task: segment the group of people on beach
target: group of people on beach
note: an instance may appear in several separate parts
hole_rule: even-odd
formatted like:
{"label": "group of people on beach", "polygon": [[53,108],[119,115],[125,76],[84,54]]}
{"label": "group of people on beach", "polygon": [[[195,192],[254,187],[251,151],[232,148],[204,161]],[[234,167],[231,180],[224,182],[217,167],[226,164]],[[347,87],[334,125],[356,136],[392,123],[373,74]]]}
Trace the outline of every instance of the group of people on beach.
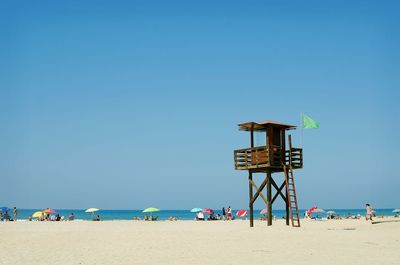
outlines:
{"label": "group of people on beach", "polygon": [[[64,216],[61,216],[61,215],[57,213],[56,215],[50,215],[49,213],[46,213],[42,214],[42,216],[37,218],[37,221],[63,221],[65,220]],[[30,216],[28,220],[31,221],[32,221],[32,217]]]}
{"label": "group of people on beach", "polygon": [[[70,214],[67,219],[63,216],[62,216],[58,213],[54,215],[53,213],[53,215],[49,213],[42,212],[42,215],[38,217],[34,220],[37,221],[71,221],[75,220],[75,216],[74,213],[70,213]],[[32,221],[33,219],[33,217],[31,215],[28,219],[28,221]]]}
{"label": "group of people on beach", "polygon": [[[232,213],[232,209],[230,205],[225,211],[225,207],[222,208],[222,220],[233,220],[234,218]],[[221,216],[219,216],[219,214],[216,216],[220,217],[216,220],[221,220]]]}
{"label": "group of people on beach", "polygon": [[9,213],[9,208],[5,209],[5,211],[1,210],[0,213],[0,221],[17,221],[17,217],[18,211],[16,207],[14,207],[13,210],[13,216],[11,217]]}
{"label": "group of people on beach", "polygon": [[[331,214],[329,214],[327,215],[327,219],[337,220],[346,219],[361,219],[361,214],[354,215],[350,213],[344,216],[339,215],[335,213]],[[367,221],[370,220],[372,221],[373,219],[371,218],[376,217],[376,215],[375,209],[374,211],[369,203],[366,204],[366,209],[365,218]],[[304,214],[304,218],[307,219],[322,219],[317,216],[311,216],[311,214],[306,211]],[[379,217],[384,217],[383,215]]]}
{"label": "group of people on beach", "polygon": [[224,206],[222,209],[222,215],[218,214],[215,214],[214,210],[209,213],[207,218],[205,218],[204,213],[201,211],[198,212],[197,211],[195,220],[200,221],[209,220],[207,221],[216,220],[233,220],[234,218],[232,212],[232,208],[229,206],[226,210]]}
{"label": "group of people on beach", "polygon": [[[70,213],[68,217],[69,218],[66,218],[58,213],[54,215],[51,215],[53,214],[43,212],[41,216],[34,220],[39,221],[74,221],[75,219],[75,215],[74,213]],[[99,215],[95,216],[93,216],[92,221],[99,221],[101,220]],[[31,215],[28,220],[28,221],[32,221],[33,219]]]}
{"label": "group of people on beach", "polygon": [[[195,220],[201,221],[208,220],[233,220],[232,208],[229,206],[226,210],[224,206],[222,209],[222,215],[218,214],[211,210],[211,212],[207,212],[207,219],[205,216],[204,212],[202,211],[197,212]],[[71,221],[75,220],[75,216],[73,212],[65,220],[64,216],[60,216],[60,214],[54,214],[46,213],[46,211],[43,211],[41,216],[37,217],[36,221]],[[9,213],[9,209],[4,207],[0,212],[0,221],[17,221],[18,211],[16,207],[13,207],[13,212],[11,217]],[[361,219],[361,214],[353,215],[349,214],[343,217],[339,215],[335,215],[331,214],[327,216],[327,219]],[[366,204],[366,209],[365,220],[374,220],[371,218],[376,217],[376,212],[372,208],[370,204]],[[146,215],[143,220],[148,221],[157,221],[159,216]],[[101,220],[99,215],[92,217],[92,221],[99,221]],[[170,221],[177,221],[179,218],[172,216],[167,219]],[[267,216],[262,214],[260,217],[260,220],[267,220]],[[305,214],[305,218],[310,219],[316,219],[316,217],[313,218],[309,215]],[[141,220],[141,217],[133,217],[133,220]],[[30,221],[34,220],[31,215],[28,219]]]}

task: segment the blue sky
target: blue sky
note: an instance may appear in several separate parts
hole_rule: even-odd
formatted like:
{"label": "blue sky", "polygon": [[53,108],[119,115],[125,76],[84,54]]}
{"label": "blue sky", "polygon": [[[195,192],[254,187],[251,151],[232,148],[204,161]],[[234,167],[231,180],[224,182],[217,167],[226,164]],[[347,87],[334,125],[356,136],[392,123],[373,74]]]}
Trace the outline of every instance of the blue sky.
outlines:
{"label": "blue sky", "polygon": [[[304,168],[295,172],[298,197],[301,209],[316,205],[325,208],[359,208],[369,201],[375,207],[400,207],[399,193],[400,181],[396,163],[400,145],[398,141],[400,109],[398,105],[400,78],[400,30],[399,5],[396,1],[220,1],[66,1],[3,1],[0,5],[0,147],[1,204],[23,208],[67,208],[140,209],[151,205],[165,209],[188,209],[196,206],[217,208],[230,205],[235,208],[244,208],[248,205],[247,172],[233,170],[232,150],[248,147],[248,134],[238,131],[237,123],[267,119],[298,124],[302,111],[320,122],[321,129],[304,131]],[[292,132],[295,144],[299,147],[300,133]],[[263,175],[254,178],[260,183]],[[263,208],[261,199],[256,207]]]}

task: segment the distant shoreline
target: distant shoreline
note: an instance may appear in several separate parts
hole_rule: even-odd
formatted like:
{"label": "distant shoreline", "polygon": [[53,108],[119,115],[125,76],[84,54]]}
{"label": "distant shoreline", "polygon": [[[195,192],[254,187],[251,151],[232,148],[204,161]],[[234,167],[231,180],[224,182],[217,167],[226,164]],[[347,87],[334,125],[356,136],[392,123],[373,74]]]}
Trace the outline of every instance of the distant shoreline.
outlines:
{"label": "distant shoreline", "polygon": [[[143,219],[147,213],[142,213],[142,210],[104,210],[100,209],[95,215],[99,215],[101,220],[131,220],[134,218],[138,218]],[[158,217],[158,220],[167,220],[171,217],[175,217],[179,220],[193,220],[195,217],[195,213],[190,212],[190,210],[161,210],[161,211],[151,214]],[[66,219],[73,212],[75,216],[75,219],[90,220],[94,217],[92,213],[86,213],[84,209],[55,209],[55,211]],[[365,209],[324,209],[327,211],[333,210],[336,214],[344,219],[347,217],[350,218],[363,218],[365,215]],[[18,209],[17,220],[28,220],[29,218],[34,212],[44,210],[42,209]],[[377,217],[382,215],[386,217],[390,216],[394,217],[396,214],[392,212],[394,209],[381,209],[375,209]],[[286,210],[273,210],[273,215],[276,220],[283,219],[286,215]],[[254,211],[254,219],[260,219],[260,209]],[[315,214],[315,217],[322,218],[326,217],[326,214]],[[302,218],[306,209],[300,209],[300,217]],[[222,215],[222,211],[219,209],[213,211],[217,214]],[[237,217],[235,218],[241,220],[246,219],[243,217]],[[10,209],[9,213],[12,218],[12,209]],[[234,216],[238,210],[233,210]]]}

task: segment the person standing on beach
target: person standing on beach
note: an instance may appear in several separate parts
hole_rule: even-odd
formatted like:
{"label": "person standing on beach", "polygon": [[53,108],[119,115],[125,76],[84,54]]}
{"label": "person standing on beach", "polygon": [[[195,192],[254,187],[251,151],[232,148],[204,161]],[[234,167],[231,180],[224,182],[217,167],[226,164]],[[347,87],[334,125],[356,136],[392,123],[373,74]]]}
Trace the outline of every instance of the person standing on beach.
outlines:
{"label": "person standing on beach", "polygon": [[371,206],[369,205],[371,204],[366,204],[366,220],[371,220],[372,222],[373,211]]}
{"label": "person standing on beach", "polygon": [[227,210],[228,220],[232,220],[232,216],[233,218],[232,214],[232,210],[230,206],[229,206]]}
{"label": "person standing on beach", "polygon": [[226,220],[226,212],[224,206],[222,209],[223,220]]}
{"label": "person standing on beach", "polygon": [[15,206],[13,209],[13,220],[16,221],[17,221],[17,209]]}

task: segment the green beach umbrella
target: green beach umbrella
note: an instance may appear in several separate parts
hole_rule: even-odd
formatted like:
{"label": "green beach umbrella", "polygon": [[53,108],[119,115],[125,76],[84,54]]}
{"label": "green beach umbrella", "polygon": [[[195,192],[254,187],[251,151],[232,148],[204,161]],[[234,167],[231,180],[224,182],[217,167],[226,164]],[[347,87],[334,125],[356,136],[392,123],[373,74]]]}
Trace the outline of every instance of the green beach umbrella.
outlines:
{"label": "green beach umbrella", "polygon": [[151,208],[147,208],[141,212],[146,213],[158,212],[161,210],[157,208],[149,207]]}

